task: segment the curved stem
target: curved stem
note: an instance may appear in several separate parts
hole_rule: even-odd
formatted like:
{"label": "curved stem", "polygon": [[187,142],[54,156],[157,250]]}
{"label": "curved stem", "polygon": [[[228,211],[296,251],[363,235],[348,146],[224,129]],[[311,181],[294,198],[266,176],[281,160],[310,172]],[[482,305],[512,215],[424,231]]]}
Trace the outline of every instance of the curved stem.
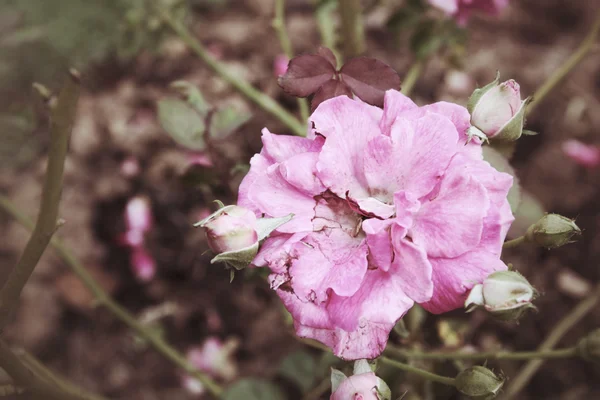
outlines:
{"label": "curved stem", "polygon": [[421,74],[425,64],[425,59],[418,59],[409,69],[401,86],[401,91],[405,96],[410,96],[415,85],[417,81]]}
{"label": "curved stem", "polygon": [[338,8],[341,19],[341,28],[343,37],[344,55],[345,59],[351,58],[359,55],[364,52],[366,47],[361,5],[361,0],[344,0],[338,2]]}
{"label": "curved stem", "polygon": [[[286,56],[291,60],[294,56],[293,47],[285,26],[285,0],[275,0],[275,14],[272,25],[278,36],[281,47]],[[309,117],[308,102],[306,98],[297,98],[297,101],[302,121],[307,121]]]}
{"label": "curved stem", "polygon": [[[0,365],[5,372],[21,387],[25,388],[40,398],[55,400],[106,400],[105,398],[94,394],[88,393],[65,382],[58,378],[39,363],[36,368],[28,369],[17,355],[15,355],[4,340],[0,338]],[[37,370],[44,370],[44,376],[40,376],[33,371]]]}
{"label": "curved stem", "polygon": [[157,14],[179,37],[187,46],[215,72],[245,96],[266,111],[278,119],[289,128],[298,136],[306,136],[306,127],[293,115],[271,98],[261,92],[237,74],[229,70],[228,67],[211,56],[204,46],[180,23],[173,18],[168,12],[158,6],[153,2]]}
{"label": "curved stem", "polygon": [[[590,295],[582,301],[565,316],[562,320],[558,322],[547,337],[538,348],[538,351],[544,351],[552,349],[569,330],[581,320],[590,312],[595,308],[600,298],[600,285],[598,285]],[[518,394],[535,374],[542,364],[544,360],[531,360],[520,370],[510,382],[505,392],[505,398],[512,398]]]}
{"label": "curved stem", "polygon": [[0,291],[0,331],[7,324],[14,308],[18,302],[23,288],[30,277],[47,246],[58,225],[58,211],[62,188],[64,165],[75,115],[80,89],[79,75],[75,70],[71,70],[67,81],[55,102],[51,103],[50,146],[40,209],[32,234],[17,264],[10,273],[4,285]]}
{"label": "curved stem", "polygon": [[523,243],[525,243],[527,240],[525,236],[521,236],[516,238],[515,239],[509,240],[503,243],[503,249],[507,249],[516,247]]}
{"label": "curved stem", "polygon": [[554,350],[547,350],[523,352],[495,351],[474,353],[468,352],[423,352],[400,349],[388,346],[385,351],[386,354],[408,359],[441,360],[447,359],[458,360],[518,360],[541,359],[557,359],[568,358],[577,356],[577,351],[576,347]]}
{"label": "curved stem", "polygon": [[[107,294],[87,270],[85,267],[59,239],[53,238],[50,243],[76,275],[78,276],[86,287],[94,296],[100,305],[105,307],[120,320],[143,338],[160,353],[173,363],[195,378],[202,382],[209,392],[219,399],[222,395],[223,391],[222,387],[206,375],[198,370],[186,360],[187,359],[165,341],[158,335],[139,322],[135,317],[123,308]],[[3,209],[25,227],[29,229],[33,228],[33,223],[20,211],[15,206],[9,199],[0,194],[0,207]]]}
{"label": "curved stem", "polygon": [[565,63],[559,68],[535,91],[533,99],[529,104],[527,111],[532,112],[537,106],[546,97],[548,93],[558,85],[565,77],[569,73],[577,66],[592,49],[597,39],[597,37],[600,31],[600,11],[599,11],[594,22],[591,29],[577,49]]}
{"label": "curved stem", "polygon": [[425,379],[442,384],[451,386],[455,386],[455,379],[435,374],[428,371],[417,368],[407,364],[396,361],[386,357],[380,357],[378,360],[382,363],[402,370],[411,374],[420,376]]}

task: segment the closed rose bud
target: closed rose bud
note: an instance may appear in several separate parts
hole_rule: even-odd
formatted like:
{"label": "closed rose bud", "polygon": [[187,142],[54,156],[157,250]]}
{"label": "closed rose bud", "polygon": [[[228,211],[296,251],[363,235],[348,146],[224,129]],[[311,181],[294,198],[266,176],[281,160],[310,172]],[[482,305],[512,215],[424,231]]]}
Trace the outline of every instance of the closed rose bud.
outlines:
{"label": "closed rose bud", "polygon": [[580,165],[589,168],[595,168],[600,166],[600,147],[594,145],[586,144],[578,140],[570,139],[562,143],[562,149],[565,154],[575,162]]}
{"label": "closed rose bud", "polygon": [[547,214],[537,222],[529,227],[525,236],[527,240],[541,246],[548,248],[555,248],[573,242],[574,236],[582,234],[580,228],[576,225],[574,221],[566,217],[556,214]]}
{"label": "closed rose bud", "polygon": [[332,381],[332,394],[329,400],[389,400],[391,397],[391,391],[385,382],[381,379],[377,377],[370,367],[366,360],[359,360],[355,362],[353,376],[347,377],[340,371],[333,369],[331,377]]}
{"label": "closed rose bud", "polygon": [[482,366],[473,366],[462,371],[455,377],[455,384],[458,391],[474,399],[486,400],[495,398],[501,389],[504,383],[504,378],[495,374],[489,369]]}
{"label": "closed rose bud", "polygon": [[127,230],[128,231],[146,232],[150,230],[152,226],[152,214],[150,202],[148,198],[141,196],[137,196],[130,199],[127,203],[125,211],[125,219]]}
{"label": "closed rose bud", "polygon": [[273,64],[273,70],[275,77],[278,77],[283,75],[287,72],[288,66],[290,59],[284,54],[280,54],[275,57]]}
{"label": "closed rose bud", "polygon": [[584,359],[591,362],[600,363],[600,329],[596,329],[580,340],[577,346],[577,351],[579,356]]}
{"label": "closed rose bud", "polygon": [[256,230],[256,216],[252,211],[238,206],[229,206],[223,208],[211,216],[207,222],[202,225],[205,228],[209,247],[216,253],[221,253],[239,250],[252,246],[258,243],[258,236]]}
{"label": "closed rose bud", "polygon": [[293,215],[275,218],[263,218],[257,219],[255,215],[251,210],[239,206],[231,205],[221,208],[195,225],[205,228],[209,247],[218,255],[211,260],[211,263],[224,262],[239,270],[248,266],[253,260],[259,250],[259,242],[265,238],[274,230],[291,219]]}
{"label": "closed rose bud", "polygon": [[536,295],[536,291],[527,280],[520,273],[513,271],[499,271],[491,274],[484,280],[482,284],[475,285],[472,289],[465,303],[465,307],[470,311],[479,306],[483,308],[497,318],[503,320],[514,320],[520,318],[525,311],[530,308],[535,308],[531,303]]}
{"label": "closed rose bud", "polygon": [[469,100],[467,107],[471,115],[471,123],[472,127],[469,130],[469,136],[476,136],[489,139],[499,139],[507,141],[513,141],[518,139],[522,135],[525,115],[525,110],[529,99],[521,100],[520,87],[516,81],[509,80],[499,84],[499,74],[493,82],[482,88],[475,90]]}

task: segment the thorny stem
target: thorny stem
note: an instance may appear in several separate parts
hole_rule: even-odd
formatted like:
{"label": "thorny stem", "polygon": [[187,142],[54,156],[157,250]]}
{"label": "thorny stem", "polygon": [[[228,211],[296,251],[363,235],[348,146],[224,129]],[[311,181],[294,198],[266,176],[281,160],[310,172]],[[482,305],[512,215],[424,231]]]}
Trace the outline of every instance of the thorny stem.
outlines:
{"label": "thorny stem", "polygon": [[405,95],[409,97],[416,83],[422,72],[425,65],[425,59],[418,59],[410,68],[407,73],[402,83],[401,88],[401,92]]}
{"label": "thorny stem", "polygon": [[[281,47],[286,56],[291,60],[294,56],[293,48],[285,24],[285,0],[275,0],[275,14],[272,25],[278,36]],[[308,103],[305,98],[297,98],[297,101],[301,117],[303,121],[308,121],[309,116]]]}
{"label": "thorny stem", "polygon": [[345,59],[357,56],[365,51],[366,44],[360,0],[345,0],[338,2],[338,8],[341,19],[341,28],[343,37],[344,55]]}
{"label": "thorny stem", "polygon": [[[590,295],[584,299],[561,320],[555,326],[547,337],[538,348],[538,351],[547,351],[553,348],[567,332],[595,308],[600,298],[600,285],[598,285]],[[529,361],[515,376],[508,386],[503,397],[508,399],[512,398],[518,394],[535,374],[542,364],[543,360],[538,359]]]}
{"label": "thorny stem", "polygon": [[50,139],[50,147],[40,209],[32,234],[20,258],[0,291],[0,331],[6,326],[19,299],[23,288],[33,272],[57,227],[58,211],[62,188],[64,165],[73,124],[80,90],[80,77],[77,71],[71,70],[67,81],[55,102],[50,103],[51,112]]}
{"label": "thorny stem", "polygon": [[495,351],[473,353],[461,351],[457,352],[424,352],[400,349],[395,347],[388,346],[385,351],[386,354],[401,358],[410,359],[437,360],[443,360],[447,359],[456,360],[518,360],[541,359],[557,359],[568,358],[577,356],[577,351],[576,347],[554,350],[546,350],[523,352]]}
{"label": "thorny stem", "polygon": [[537,106],[547,95],[552,90],[572,71],[594,47],[600,30],[600,10],[596,15],[596,17],[591,29],[577,49],[566,62],[549,77],[538,89],[534,94],[533,100],[529,103],[527,112],[531,113]]}
{"label": "thorny stem", "polygon": [[[53,238],[50,243],[75,274],[79,277],[88,290],[93,294],[99,304],[105,307],[120,320],[144,339],[160,353],[174,364],[181,368],[187,373],[202,383],[212,395],[218,398],[222,398],[223,388],[206,375],[201,372],[188,362],[187,359],[158,335],[141,323],[131,314],[110,297],[86,269],[86,268],[58,238]],[[0,194],[0,207],[28,229],[32,229],[33,224],[9,199]]]}
{"label": "thorny stem", "polygon": [[516,238],[515,239],[509,240],[503,243],[503,249],[507,249],[516,247],[523,243],[524,243],[528,240],[527,239],[525,236],[521,236]]}
{"label": "thorny stem", "polygon": [[165,10],[153,3],[157,14],[179,37],[191,50],[222,78],[244,95],[263,109],[278,119],[289,128],[298,136],[306,136],[306,130],[305,125],[274,100],[258,90],[237,74],[233,72],[224,64],[215,59],[197,39],[191,34],[189,30],[176,20]]}
{"label": "thorny stem", "polygon": [[418,375],[427,380],[451,386],[455,386],[455,379],[435,374],[425,370],[420,369],[416,367],[385,357],[380,357],[378,360],[382,363],[402,370],[411,374]]}
{"label": "thorny stem", "polygon": [[[16,355],[12,351],[4,340],[0,338],[0,365],[7,374],[10,375],[16,384],[30,391],[39,398],[54,400],[106,400],[105,398],[94,394],[88,393],[65,382],[37,362],[34,368],[28,368],[22,360]],[[39,371],[43,371],[40,377]]]}

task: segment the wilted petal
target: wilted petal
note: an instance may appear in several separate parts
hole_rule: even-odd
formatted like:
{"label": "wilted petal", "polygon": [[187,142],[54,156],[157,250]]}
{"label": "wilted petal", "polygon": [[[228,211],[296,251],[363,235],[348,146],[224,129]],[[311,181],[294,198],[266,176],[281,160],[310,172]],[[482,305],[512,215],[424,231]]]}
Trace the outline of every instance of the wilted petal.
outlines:
{"label": "wilted petal", "polygon": [[494,271],[507,270],[506,265],[501,261],[497,255],[488,252],[484,250],[476,250],[464,254],[455,258],[430,258],[433,272],[432,277],[434,285],[434,291],[431,300],[420,304],[427,310],[436,314],[447,312],[462,307],[468,295],[469,290],[476,284],[482,283],[485,278]]}
{"label": "wilted petal", "polygon": [[416,302],[421,302],[428,301],[431,297],[433,292],[432,271],[432,267],[424,250],[413,243],[405,237],[406,229],[394,224],[391,228],[391,237],[395,255],[392,264],[390,272],[398,282],[397,285],[406,295]]}
{"label": "wilted petal", "polygon": [[366,114],[365,108],[370,106],[352,100],[345,96],[341,96],[327,101],[320,105],[311,118],[314,122],[316,130],[327,138],[322,150],[317,164],[318,176],[326,187],[340,197],[345,198],[347,193],[353,198],[360,198],[369,197],[367,182],[364,177],[363,166],[364,150],[367,142],[380,134],[377,123]]}

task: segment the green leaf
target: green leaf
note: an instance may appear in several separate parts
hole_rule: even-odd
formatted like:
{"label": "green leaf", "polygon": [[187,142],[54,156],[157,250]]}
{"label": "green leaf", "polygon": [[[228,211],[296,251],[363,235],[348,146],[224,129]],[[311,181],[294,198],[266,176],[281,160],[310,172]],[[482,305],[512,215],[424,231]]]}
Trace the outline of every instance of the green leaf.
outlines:
{"label": "green leaf", "polygon": [[223,395],[223,400],[286,400],[286,397],[277,386],[267,381],[249,378],[238,381],[228,388]]}
{"label": "green leaf", "polygon": [[253,116],[249,113],[240,111],[233,105],[231,106],[227,106],[214,113],[211,119],[210,126],[210,137],[216,139],[221,139],[225,138],[234,132]]}
{"label": "green leaf", "polygon": [[317,369],[317,364],[313,356],[304,351],[298,351],[288,355],[282,362],[279,368],[279,372],[280,374],[294,383],[305,393],[311,389],[314,385],[316,380],[315,374]]}
{"label": "green leaf", "polygon": [[205,117],[212,108],[210,105],[196,86],[189,82],[181,80],[173,82],[170,86],[184,96],[189,104],[196,109],[196,110],[201,116]]}
{"label": "green leaf", "polygon": [[159,121],[164,130],[178,143],[191,150],[203,150],[205,147],[205,141],[204,137],[205,131],[205,124],[204,120],[199,113],[184,101],[175,99],[164,99],[159,101],[158,106],[158,115]]}

